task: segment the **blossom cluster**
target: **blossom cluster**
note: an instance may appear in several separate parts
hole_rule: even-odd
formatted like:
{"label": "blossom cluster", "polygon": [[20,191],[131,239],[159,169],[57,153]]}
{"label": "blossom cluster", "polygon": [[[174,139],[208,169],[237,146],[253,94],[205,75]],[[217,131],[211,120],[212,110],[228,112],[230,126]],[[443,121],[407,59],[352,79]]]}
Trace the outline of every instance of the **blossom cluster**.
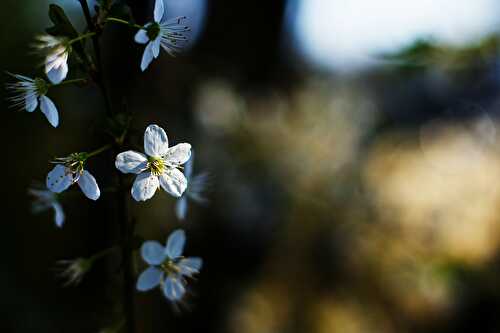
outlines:
{"label": "blossom cluster", "polygon": [[[187,213],[187,199],[202,203],[206,201],[203,195],[208,178],[205,173],[193,176],[193,159],[192,148],[189,143],[180,143],[170,146],[166,131],[155,123],[146,127],[144,135],[144,152],[126,150],[116,155],[114,162],[116,169],[122,173],[136,175],[129,194],[135,201],[142,202],[151,199],[160,188],[178,200],[175,211],[179,220],[185,220]],[[51,5],[51,19],[57,16],[58,20],[53,20],[56,25],[46,34],[38,36],[33,46],[43,58],[44,77],[30,77],[18,74],[9,74],[15,81],[6,85],[11,94],[9,98],[15,108],[33,112],[39,107],[51,126],[58,127],[60,123],[59,111],[53,101],[47,95],[53,87],[75,83],[85,83],[95,80],[89,69],[89,77],[67,79],[71,69],[71,60],[81,63],[91,62],[89,67],[94,71],[91,58],[85,52],[84,42],[90,38],[96,38],[98,29],[89,27],[88,32],[80,35],[76,32],[60,7]],[[186,293],[187,281],[200,271],[202,266],[202,259],[197,257],[184,257],[183,253],[186,240],[185,231],[178,229],[168,237],[165,247],[155,241],[145,241],[140,250],[141,257],[149,266],[138,278],[136,288],[140,291],[146,291],[159,286],[167,299],[174,302],[180,301]],[[37,212],[50,209],[54,210],[54,222],[59,227],[63,227],[66,217],[61,200],[61,195],[76,183],[86,198],[96,201],[101,197],[101,191],[96,178],[87,168],[89,159],[98,154],[112,147],[123,147],[114,142],[91,152],[78,152],[54,159],[52,169],[46,176],[45,187],[29,189],[29,193],[34,197],[33,210]],[[135,43],[146,44],[140,64],[140,68],[143,72],[159,54],[161,48],[171,55],[176,54],[187,39],[185,35],[189,28],[183,25],[184,17],[166,18],[165,6],[162,0],[156,0],[153,12],[153,20],[142,26],[119,18],[108,16],[94,21],[102,23],[101,29],[108,23],[122,23],[137,29],[134,39]],[[67,266],[62,275],[68,278],[70,284],[78,283],[97,257],[79,259],[61,262]],[[57,25],[66,24],[63,29]]]}
{"label": "blossom cluster", "polygon": [[[42,112],[53,127],[59,127],[59,116],[57,108],[50,98],[46,96],[50,88],[68,83],[66,79],[69,72],[69,66],[68,62],[73,51],[73,46],[88,38],[95,36],[96,32],[90,32],[71,39],[67,36],[46,34],[38,36],[33,46],[36,52],[42,56],[43,60],[44,74],[48,80],[40,77],[32,78],[18,74],[10,74],[17,81],[6,86],[12,94],[10,98],[14,107],[24,109],[28,112],[34,112],[39,104]],[[122,23],[136,27],[138,30],[134,38],[135,42],[146,45],[140,65],[142,71],[146,70],[154,58],[159,57],[160,46],[172,56],[181,51],[181,45],[187,41],[186,33],[190,28],[182,24],[186,17],[177,17],[166,19],[164,0],[156,0],[154,8],[154,20],[142,26],[134,24],[118,18],[107,17],[106,22]],[[70,84],[76,80],[69,80]]]}

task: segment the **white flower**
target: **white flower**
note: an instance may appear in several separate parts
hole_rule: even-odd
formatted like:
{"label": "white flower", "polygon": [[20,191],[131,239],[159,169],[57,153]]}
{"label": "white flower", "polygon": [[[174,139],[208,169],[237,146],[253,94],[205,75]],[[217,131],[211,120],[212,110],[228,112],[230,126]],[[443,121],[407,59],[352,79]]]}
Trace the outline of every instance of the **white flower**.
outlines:
{"label": "white flower", "polygon": [[51,99],[46,96],[49,86],[43,79],[39,78],[32,79],[23,75],[13,74],[9,74],[19,81],[14,83],[9,83],[6,85],[8,90],[13,94],[9,99],[12,103],[12,106],[18,108],[24,108],[26,111],[31,112],[35,111],[38,105],[40,105],[40,109],[52,126],[57,128],[59,121],[59,117],[57,109]]}
{"label": "white flower", "polygon": [[37,42],[34,46],[44,53],[44,60],[45,72],[50,81],[55,84],[62,82],[66,77],[68,73],[68,66],[67,62],[71,48],[68,37],[54,36],[46,34],[47,35],[41,35],[37,37]]}
{"label": "white flower", "polygon": [[184,174],[188,182],[187,189],[178,201],[177,199],[175,212],[178,219],[183,220],[186,218],[188,207],[188,199],[196,202],[200,204],[203,204],[207,202],[207,199],[203,196],[203,192],[204,192],[208,184],[208,179],[209,177],[208,173],[203,173],[192,176],[193,170],[194,156],[194,152],[192,151],[191,157],[184,167]]}
{"label": "white flower", "polygon": [[147,44],[141,61],[141,70],[144,71],[149,65],[153,59],[158,57],[160,49],[160,46],[172,56],[180,50],[179,43],[187,41],[187,37],[182,34],[190,29],[180,23],[186,18],[184,17],[177,17],[166,20],[164,14],[165,10],[163,0],[156,0],[154,10],[154,21],[146,24],[143,28],[138,31],[135,36],[135,42],[142,44]]}
{"label": "white flower", "polygon": [[181,300],[185,293],[185,287],[187,283],[185,277],[191,278],[201,270],[202,264],[202,259],[198,257],[182,257],[185,241],[185,234],[183,230],[178,229],[169,236],[165,247],[155,241],[146,241],[141,248],[141,255],[144,261],[150,265],[138,278],[136,288],[140,291],[147,291],[154,288],[159,285],[161,288],[165,297],[174,302]]}
{"label": "white flower", "polygon": [[132,173],[137,175],[131,190],[132,197],[137,201],[145,201],[151,198],[160,186],[168,193],[175,197],[180,197],[186,189],[187,185],[187,181],[184,175],[178,168],[189,160],[191,153],[191,145],[187,143],[181,143],[169,148],[167,135],[163,129],[156,125],[149,125],[146,129],[144,136],[144,148],[146,155],[131,150],[118,154],[116,158],[115,165],[117,169],[124,173]]}
{"label": "white flower", "polygon": [[34,213],[42,212],[51,208],[54,210],[54,221],[57,227],[62,227],[65,220],[65,215],[62,206],[59,201],[56,194],[48,190],[44,190],[40,189],[30,188],[28,191],[35,199],[32,205],[32,209]]}
{"label": "white flower", "polygon": [[76,153],[64,158],[60,158],[56,160],[57,165],[48,173],[46,180],[46,185],[49,190],[56,193],[61,193],[71,186],[72,184],[77,183],[86,197],[92,200],[97,200],[100,196],[100,190],[95,179],[88,171],[83,168],[86,157],[86,153]]}

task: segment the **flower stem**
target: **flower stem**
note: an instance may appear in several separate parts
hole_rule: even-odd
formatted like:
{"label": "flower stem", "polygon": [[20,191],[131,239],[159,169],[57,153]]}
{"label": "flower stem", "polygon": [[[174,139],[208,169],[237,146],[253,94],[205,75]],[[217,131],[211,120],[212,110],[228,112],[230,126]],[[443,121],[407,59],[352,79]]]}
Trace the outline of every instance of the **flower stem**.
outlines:
{"label": "flower stem", "polygon": [[61,83],[57,84],[47,84],[50,86],[61,86],[70,84],[85,83],[87,82],[87,79],[83,78],[75,78],[77,79],[73,79],[62,81]]}
{"label": "flower stem", "polygon": [[87,23],[88,28],[90,32],[88,33],[95,33],[92,36],[93,47],[94,49],[97,71],[95,80],[102,92],[105,101],[106,111],[108,116],[112,116],[112,111],[111,104],[106,86],[103,80],[103,69],[101,57],[100,47],[97,33],[95,25],[93,23],[88,4],[86,0],[79,0],[83,12]]}
{"label": "flower stem", "polygon": [[107,17],[106,20],[106,22],[111,21],[109,22],[114,22],[127,25],[131,27],[133,27],[139,29],[145,29],[143,26],[136,24],[133,23],[125,20],[113,17]]}
{"label": "flower stem", "polygon": [[89,153],[87,153],[86,157],[87,159],[94,156],[99,154],[111,148],[112,146],[112,144],[107,144]]}
{"label": "flower stem", "polygon": [[97,253],[96,253],[87,259],[92,263],[95,261],[103,257],[116,250],[117,248],[117,246],[113,246]]}
{"label": "flower stem", "polygon": [[93,31],[86,33],[78,36],[78,37],[73,39],[68,42],[70,45],[78,41],[91,37],[96,35],[96,32],[94,31]]}

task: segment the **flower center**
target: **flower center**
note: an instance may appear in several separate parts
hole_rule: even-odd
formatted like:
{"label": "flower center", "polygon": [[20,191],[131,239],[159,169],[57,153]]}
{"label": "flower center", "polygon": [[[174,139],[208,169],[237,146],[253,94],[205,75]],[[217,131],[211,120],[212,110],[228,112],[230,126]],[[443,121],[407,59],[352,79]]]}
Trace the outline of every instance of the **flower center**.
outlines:
{"label": "flower center", "polygon": [[74,182],[78,181],[79,177],[83,174],[85,161],[88,157],[88,153],[82,152],[80,153],[73,153],[66,157],[61,158],[57,158],[52,162],[56,164],[61,164],[65,166],[71,173],[75,175]]}
{"label": "flower center", "polygon": [[71,171],[75,173],[82,174],[84,169],[84,163],[86,159],[86,154],[84,153],[75,153],[71,154],[68,161],[66,165]]}
{"label": "flower center", "polygon": [[148,164],[147,166],[150,170],[152,174],[157,176],[162,175],[165,170],[165,163],[162,158],[150,157],[148,159]]}
{"label": "flower center", "polygon": [[160,265],[160,269],[164,271],[165,273],[169,275],[172,274],[176,274],[180,273],[180,270],[176,262],[177,261],[175,261],[171,259],[167,259]]}
{"label": "flower center", "polygon": [[156,39],[160,33],[160,25],[156,22],[154,22],[146,27],[146,32],[148,37],[151,41]]}
{"label": "flower center", "polygon": [[35,86],[37,94],[40,96],[45,95],[48,91],[48,86],[44,80],[40,78],[35,78],[34,81]]}

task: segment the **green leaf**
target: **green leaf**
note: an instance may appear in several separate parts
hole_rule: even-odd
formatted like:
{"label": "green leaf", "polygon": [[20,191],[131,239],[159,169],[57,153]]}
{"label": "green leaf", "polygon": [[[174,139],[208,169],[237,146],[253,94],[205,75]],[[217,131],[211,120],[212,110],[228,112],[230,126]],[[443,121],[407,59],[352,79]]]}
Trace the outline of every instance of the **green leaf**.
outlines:
{"label": "green leaf", "polygon": [[[79,37],[78,31],[74,27],[64,11],[64,9],[59,6],[54,4],[50,4],[49,9],[49,17],[52,22],[54,26],[47,28],[46,31],[49,34],[55,36],[64,36],[73,39]],[[84,62],[87,58],[85,52],[84,45],[82,41],[73,44],[72,47],[73,49]]]}
{"label": "green leaf", "polygon": [[47,33],[56,36],[65,36],[71,39],[78,37],[78,32],[71,23],[64,11],[60,6],[53,4],[49,5],[49,17],[52,22],[55,25],[46,29]]}

